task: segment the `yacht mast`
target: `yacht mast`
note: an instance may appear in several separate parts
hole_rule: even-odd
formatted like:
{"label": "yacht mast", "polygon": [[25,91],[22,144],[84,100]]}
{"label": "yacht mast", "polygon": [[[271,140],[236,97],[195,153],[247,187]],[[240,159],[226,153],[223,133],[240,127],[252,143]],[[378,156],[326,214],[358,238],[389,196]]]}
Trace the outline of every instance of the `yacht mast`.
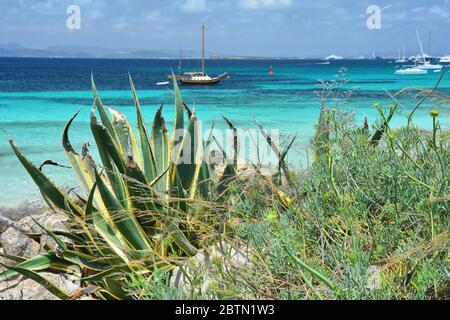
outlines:
{"label": "yacht mast", "polygon": [[202,75],[206,74],[205,73],[205,30],[204,32],[205,28],[203,24],[202,26]]}
{"label": "yacht mast", "polygon": [[182,65],[182,56],[183,58],[182,54],[183,55],[182,49],[180,46],[180,53],[179,60],[178,71],[179,75],[181,73]]}
{"label": "yacht mast", "polygon": [[422,58],[424,62],[426,61],[425,57],[425,53],[424,52],[422,43],[418,30],[416,30],[417,37],[419,42],[422,55]]}

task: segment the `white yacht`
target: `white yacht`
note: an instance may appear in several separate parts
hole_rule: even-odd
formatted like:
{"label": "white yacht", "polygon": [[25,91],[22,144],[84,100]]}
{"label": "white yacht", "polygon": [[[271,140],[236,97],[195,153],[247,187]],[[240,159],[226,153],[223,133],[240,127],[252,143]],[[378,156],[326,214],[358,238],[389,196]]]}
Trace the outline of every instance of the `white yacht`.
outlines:
{"label": "white yacht", "polygon": [[[434,64],[430,61],[431,57],[425,54],[423,48],[422,42],[418,31],[416,30],[417,37],[419,42],[422,55],[422,57],[416,62],[418,63],[417,68],[424,70],[438,70],[442,69],[443,66],[439,64]],[[426,60],[428,56],[430,59],[430,60]]]}
{"label": "white yacht", "polygon": [[400,69],[395,72],[395,74],[400,75],[423,75],[428,73],[429,72],[425,69],[421,69],[417,67],[409,67],[411,68]]}
{"label": "white yacht", "polygon": [[444,55],[446,56],[441,57],[439,61],[439,63],[444,64],[450,64],[450,55]]}
{"label": "white yacht", "polygon": [[329,60],[343,60],[344,58],[344,57],[332,54],[332,55],[325,57],[323,59],[328,61]]}

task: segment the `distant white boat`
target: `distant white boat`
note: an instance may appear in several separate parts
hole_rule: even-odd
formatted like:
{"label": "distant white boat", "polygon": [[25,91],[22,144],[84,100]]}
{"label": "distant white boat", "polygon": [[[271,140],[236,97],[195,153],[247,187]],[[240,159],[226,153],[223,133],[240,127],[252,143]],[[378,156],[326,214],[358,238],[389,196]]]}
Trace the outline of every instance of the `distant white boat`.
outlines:
{"label": "distant white boat", "polygon": [[395,60],[395,63],[406,63],[407,61],[406,57],[405,56],[405,46],[403,46],[403,55],[404,56],[400,57],[400,52],[399,50],[399,55],[397,60]]}
{"label": "distant white boat", "polygon": [[443,66],[439,64],[434,64],[428,60],[426,59],[429,58],[430,58],[431,61],[431,57],[425,54],[423,48],[422,42],[418,31],[416,30],[417,37],[419,42],[422,55],[421,59],[419,59],[418,63],[417,68],[424,70],[438,70],[442,69]]}
{"label": "distant white boat", "polygon": [[315,63],[318,65],[329,65],[330,63],[330,61],[325,61],[327,62],[323,62]]}
{"label": "distant white boat", "polygon": [[166,85],[167,85],[171,82],[167,81],[163,81],[165,82],[159,82],[155,84],[159,86]]}
{"label": "distant white boat", "polygon": [[408,68],[397,70],[395,73],[395,74],[400,75],[421,75],[429,73],[427,71],[427,70],[416,68],[418,67],[410,67],[412,68]]}
{"label": "distant white boat", "polygon": [[428,61],[425,61],[423,62],[416,67],[423,70],[441,70],[443,67],[443,65],[439,64],[432,64],[432,63]]}
{"label": "distant white boat", "polygon": [[341,56],[339,56],[332,54],[332,55],[325,57],[324,60],[341,60],[345,58]]}
{"label": "distant white boat", "polygon": [[448,62],[450,65],[450,55],[446,55],[442,57],[441,57],[439,61],[439,63],[443,63],[447,64]]}

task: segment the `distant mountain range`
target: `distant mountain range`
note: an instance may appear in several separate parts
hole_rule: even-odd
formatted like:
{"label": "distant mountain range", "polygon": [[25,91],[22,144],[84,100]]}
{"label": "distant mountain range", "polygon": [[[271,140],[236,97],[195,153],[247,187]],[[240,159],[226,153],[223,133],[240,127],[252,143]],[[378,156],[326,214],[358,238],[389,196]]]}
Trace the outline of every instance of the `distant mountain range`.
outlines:
{"label": "distant mountain range", "polygon": [[[178,59],[180,54],[178,51],[170,50],[153,50],[126,48],[122,49],[111,49],[98,47],[80,46],[51,46],[44,49],[36,49],[28,48],[16,43],[11,43],[4,45],[0,44],[0,57],[26,57],[49,58],[93,58],[126,59]],[[251,59],[255,60],[264,59],[276,59],[276,57],[242,56],[234,55],[226,55],[206,52],[206,55],[211,59]],[[183,59],[197,59],[201,57],[201,52],[193,50],[183,50]],[[278,59],[299,59],[294,57],[292,58],[281,57]]]}
{"label": "distant mountain range", "polygon": [[[152,50],[125,48],[123,49],[111,49],[98,47],[80,46],[53,46],[42,49],[36,49],[28,48],[16,43],[11,43],[4,45],[0,44],[0,57],[26,57],[49,58],[100,58],[123,59],[127,58],[132,59],[179,59],[179,52],[171,50]],[[183,58],[198,58],[202,54],[198,51],[187,50],[183,52]]]}
{"label": "distant mountain range", "polygon": [[[121,59],[179,59],[179,52],[175,50],[153,50],[132,48],[114,49],[98,47],[84,46],[51,46],[44,49],[38,49],[28,48],[16,43],[10,43],[4,45],[0,44],[0,57],[26,57],[49,58],[98,58]],[[207,56],[211,59],[231,59],[235,60],[246,59],[258,60],[275,59],[303,59],[299,57],[279,57],[257,56],[226,55],[218,53],[207,52]],[[201,57],[201,52],[194,50],[183,50],[183,59],[197,59]],[[388,58],[396,58],[399,53],[393,52],[385,52],[377,54],[377,56]],[[360,54],[353,57],[344,57],[348,59],[362,59],[366,57],[372,58],[372,54]],[[307,57],[307,59],[322,59],[322,57]]]}

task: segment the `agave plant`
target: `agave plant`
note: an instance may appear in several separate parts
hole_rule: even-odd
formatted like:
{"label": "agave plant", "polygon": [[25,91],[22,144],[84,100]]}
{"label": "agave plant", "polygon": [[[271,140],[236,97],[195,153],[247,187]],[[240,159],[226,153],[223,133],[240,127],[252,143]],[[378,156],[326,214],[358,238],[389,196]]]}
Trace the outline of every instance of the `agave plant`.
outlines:
{"label": "agave plant", "polygon": [[[68,121],[64,129],[62,141],[64,151],[83,192],[76,195],[76,199],[63,192],[51,182],[43,172],[26,158],[9,137],[10,145],[20,161],[39,188],[44,198],[52,210],[68,215],[69,232],[50,230],[36,221],[43,231],[54,240],[55,245],[49,247],[46,253],[28,260],[6,255],[2,255],[19,263],[15,266],[4,266],[8,270],[0,274],[0,281],[19,274],[37,281],[59,298],[66,299],[70,295],[47,280],[40,272],[70,272],[76,264],[80,269],[82,286],[90,293],[95,292],[99,298],[125,299],[129,297],[123,286],[126,274],[132,272],[151,273],[155,265],[159,267],[171,267],[171,256],[194,256],[198,250],[197,236],[184,221],[188,220],[190,213],[190,204],[194,199],[207,200],[225,199],[224,194],[226,184],[236,173],[236,163],[228,163],[221,177],[216,177],[212,166],[205,160],[204,150],[212,141],[211,137],[203,142],[197,117],[183,101],[176,80],[174,84],[175,107],[174,136],[170,138],[162,113],[162,105],[157,111],[150,131],[145,124],[136,90],[130,76],[130,83],[137,116],[137,138],[127,119],[121,112],[103,105],[93,81],[94,104],[90,114],[90,125],[102,164],[96,164],[86,144],[80,153],[76,152],[69,139],[69,130],[78,112]],[[185,127],[185,112],[189,118]],[[28,235],[35,238],[41,235]]]}

